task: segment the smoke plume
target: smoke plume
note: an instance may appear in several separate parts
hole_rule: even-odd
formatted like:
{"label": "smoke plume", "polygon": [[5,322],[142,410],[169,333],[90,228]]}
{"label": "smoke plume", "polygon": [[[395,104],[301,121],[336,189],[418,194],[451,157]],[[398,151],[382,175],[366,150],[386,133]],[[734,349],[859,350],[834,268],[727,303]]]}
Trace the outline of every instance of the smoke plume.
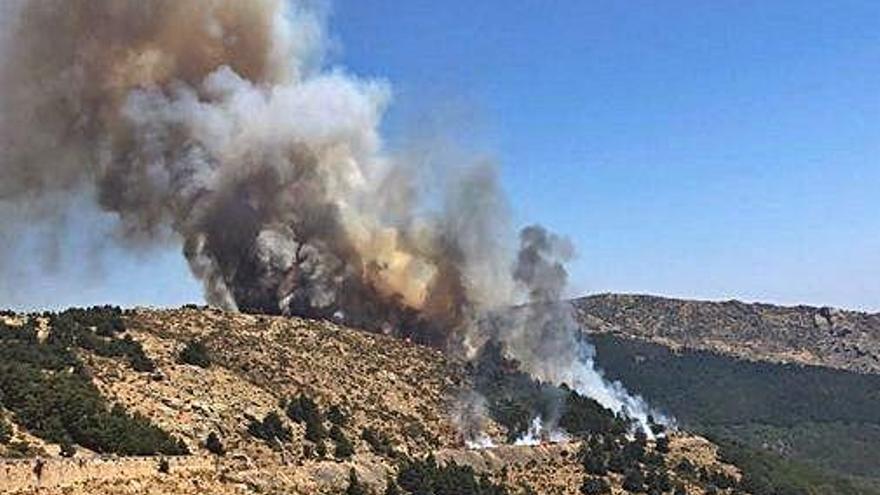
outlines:
{"label": "smoke plume", "polygon": [[[526,294],[526,302],[514,310],[494,313],[477,327],[483,341],[490,340],[502,343],[507,354],[518,362],[521,369],[544,383],[565,384],[582,395],[593,399],[614,412],[623,412],[650,435],[649,416],[663,423],[669,422],[661,413],[652,410],[641,397],[632,395],[618,382],[609,382],[595,366],[595,349],[583,335],[575,318],[574,308],[564,296],[568,276],[564,265],[576,254],[570,240],[551,233],[540,226],[528,226],[521,230],[519,251],[513,266],[512,277],[520,290]],[[551,436],[556,432],[554,418],[537,418],[532,428],[538,428],[538,432],[531,432],[529,436],[536,439],[541,432]]]}
{"label": "smoke plume", "polygon": [[[570,307],[561,300],[566,280],[564,265],[574,254],[571,244],[534,226],[523,230],[519,255],[511,249],[506,205],[491,164],[452,167],[445,191],[426,197],[413,167],[385,150],[378,129],[391,93],[385,82],[360,78],[324,64],[324,12],[310,3],[275,0],[35,0],[4,3],[0,87],[0,205],[15,205],[49,222],[53,212],[31,206],[49,203],[66,210],[63,199],[90,195],[101,210],[116,215],[120,245],[177,241],[193,274],[203,284],[206,301],[229,309],[330,318],[375,331],[393,332],[450,349],[472,351],[488,338],[498,338],[526,370],[547,381],[569,384],[616,410],[642,407],[619,387],[608,385],[592,367],[592,348],[579,339]],[[487,313],[522,302],[530,303],[515,314],[487,324]]]}

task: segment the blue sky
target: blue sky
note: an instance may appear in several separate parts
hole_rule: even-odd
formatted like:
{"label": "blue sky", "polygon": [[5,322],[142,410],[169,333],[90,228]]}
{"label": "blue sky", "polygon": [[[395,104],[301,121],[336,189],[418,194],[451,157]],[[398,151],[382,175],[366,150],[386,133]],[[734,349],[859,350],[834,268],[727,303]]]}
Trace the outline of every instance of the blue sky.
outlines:
{"label": "blue sky", "polygon": [[[732,298],[880,310],[880,18],[880,1],[727,1],[519,1],[334,0],[329,30],[337,44],[330,61],[358,75],[387,79],[396,95],[384,127],[391,146],[436,130],[454,139],[461,148],[496,158],[519,225],[538,221],[573,239],[581,254],[572,267],[572,293],[616,291],[716,299]],[[100,277],[72,276],[85,270],[73,260],[57,276],[31,277],[17,298],[4,295],[11,306],[38,307],[105,302],[167,305],[201,299],[199,290],[173,246],[130,255],[107,246]]]}
{"label": "blue sky", "polygon": [[385,77],[394,85],[396,98],[387,125],[392,141],[435,111],[469,145],[499,159],[518,223],[541,222],[573,238],[581,254],[572,268],[574,292],[624,291],[704,298],[736,298],[787,303],[826,304],[880,310],[880,2],[809,2],[503,1],[384,1],[336,0],[331,27],[342,48],[336,58],[357,74]]}

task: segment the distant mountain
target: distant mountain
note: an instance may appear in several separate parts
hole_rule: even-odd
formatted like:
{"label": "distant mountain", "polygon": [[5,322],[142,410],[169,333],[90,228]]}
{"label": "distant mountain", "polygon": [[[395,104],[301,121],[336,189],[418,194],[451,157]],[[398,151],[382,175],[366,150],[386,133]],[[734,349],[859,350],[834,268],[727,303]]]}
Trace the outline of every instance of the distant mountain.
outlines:
{"label": "distant mountain", "polygon": [[753,360],[817,365],[864,373],[880,373],[880,315],[822,307],[799,306],[789,307],[734,301],[715,302],[672,299],[646,295],[602,294],[574,300],[579,320],[587,331],[597,333],[616,333],[644,339],[669,346],[711,351]]}
{"label": "distant mountain", "polygon": [[724,446],[730,460],[751,473],[761,473],[767,483],[782,480],[797,488],[793,491],[768,486],[754,491],[766,493],[841,493],[841,488],[827,481],[839,475],[857,486],[855,493],[880,493],[880,409],[880,375],[877,361],[880,320],[879,315],[804,306],[786,307],[736,302],[703,302],[628,295],[598,295],[575,300],[578,317],[596,348],[596,362],[609,379],[621,381],[629,390],[646,398],[653,405],[674,416],[684,427],[705,435]]}

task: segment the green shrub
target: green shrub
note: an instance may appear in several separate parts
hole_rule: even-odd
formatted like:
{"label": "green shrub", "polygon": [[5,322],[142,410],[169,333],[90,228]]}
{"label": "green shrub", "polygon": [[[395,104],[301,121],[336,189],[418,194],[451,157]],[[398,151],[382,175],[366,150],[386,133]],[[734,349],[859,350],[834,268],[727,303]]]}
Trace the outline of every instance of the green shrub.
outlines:
{"label": "green shrub", "polygon": [[348,459],[354,455],[354,449],[352,443],[343,435],[334,440],[335,444],[334,455],[337,459]]}
{"label": "green shrub", "polygon": [[402,495],[400,489],[393,478],[389,477],[386,480],[386,487],[384,491],[384,495]]}
{"label": "green shrub", "polygon": [[645,488],[644,484],[645,480],[642,471],[637,467],[632,467],[626,471],[622,485],[624,489],[630,492],[643,492]]}
{"label": "green shrub", "polygon": [[649,493],[665,493],[673,489],[672,482],[665,470],[661,469],[649,471],[647,476],[645,478],[645,482]]}
{"label": "green shrub", "polygon": [[91,308],[87,310],[77,309],[70,309],[56,315],[48,313],[51,329],[48,342],[61,347],[79,347],[105,357],[125,357],[133,369],[140,372],[149,372],[155,370],[155,365],[145,354],[141,345],[129,336],[118,338],[117,334],[126,331],[121,309],[114,307],[104,306]]}
{"label": "green shrub", "polygon": [[305,438],[310,441],[316,443],[323,440],[327,437],[328,433],[323,423],[324,419],[317,404],[310,398],[302,394],[287,403],[285,409],[286,414],[291,420],[306,425]]}
{"label": "green shrub", "polygon": [[359,480],[356,472],[354,468],[351,468],[349,472],[349,481],[348,486],[345,491],[345,495],[367,495],[368,492],[366,488]]}
{"label": "green shrub", "polygon": [[406,461],[398,471],[397,484],[409,493],[416,495],[424,494],[441,495],[505,495],[509,492],[503,486],[494,484],[485,476],[478,478],[471,466],[460,466],[453,462],[439,466],[433,456],[428,456],[424,461]]}
{"label": "green shrub", "polygon": [[111,453],[121,455],[180,455],[188,453],[183,444],[141,416],[129,414],[120,406],[110,407],[93,383],[74,351],[76,347],[95,348],[107,354],[131,356],[139,346],[132,340],[98,336],[93,329],[102,328],[104,334],[115,335],[124,330],[120,309],[104,307],[85,310],[69,310],[57,315],[49,314],[51,331],[45,343],[36,339],[32,319],[21,328],[8,328],[0,323],[0,395],[4,407],[14,414],[18,423],[36,436],[49,442],[61,444],[77,444],[99,453]]}
{"label": "green shrub", "polygon": [[215,455],[220,456],[224,456],[226,452],[224,447],[219,437],[215,432],[211,432],[206,439],[205,446],[207,450]]}
{"label": "green shrub", "polygon": [[367,427],[362,430],[361,437],[368,445],[373,452],[378,455],[390,458],[396,458],[398,454],[392,442],[388,436],[371,428]]}
{"label": "green shrub", "polygon": [[26,441],[13,441],[8,444],[7,455],[12,458],[20,458],[31,457],[38,455],[38,451],[34,448]]}
{"label": "green shrub", "polygon": [[610,454],[609,459],[607,465],[609,471],[619,474],[624,474],[628,466],[628,465],[621,452],[616,451]]}
{"label": "green shrub", "polygon": [[337,441],[345,437],[344,433],[341,428],[337,425],[333,425],[329,431],[329,436],[332,440]]}
{"label": "green shrub", "polygon": [[656,451],[660,453],[665,454],[669,452],[669,439],[665,436],[661,436],[656,439],[655,443],[655,447]]}
{"label": "green shrub", "polygon": [[[13,431],[11,425],[4,419],[0,416],[0,444],[7,444],[11,440]],[[0,404],[2,404],[1,400]]]}
{"label": "green shrub", "polygon": [[319,442],[325,439],[328,434],[326,429],[321,422],[318,422],[315,418],[306,422],[305,439],[314,442]]}
{"label": "green shrub", "polygon": [[271,446],[276,447],[278,443],[289,442],[292,437],[290,429],[284,426],[279,415],[274,411],[267,414],[261,422],[253,418],[248,426],[248,432],[254,437],[262,440]]}
{"label": "green shrub", "polygon": [[323,419],[316,403],[309,397],[303,394],[301,394],[286,404],[285,411],[287,415],[291,420],[301,424],[305,423],[311,419],[321,422]]}
{"label": "green shrub", "polygon": [[327,448],[325,443],[321,439],[315,443],[315,453],[318,458],[321,459],[325,458],[327,455]]}
{"label": "green shrub", "polygon": [[326,415],[328,420],[333,424],[341,427],[346,425],[347,421],[347,416],[340,406],[336,405],[332,405],[328,410]]}
{"label": "green shrub", "polygon": [[581,494],[586,495],[611,495],[611,488],[607,481],[603,478],[588,477],[583,483],[580,489]]}
{"label": "green shrub", "polygon": [[583,467],[588,474],[600,476],[604,476],[609,471],[604,457],[597,455],[590,455],[585,458],[583,462]]}
{"label": "green shrub", "polygon": [[60,445],[61,451],[60,449],[60,454],[62,457],[71,458],[75,456],[76,450],[72,442],[68,439],[64,439]]}
{"label": "green shrub", "polygon": [[181,351],[178,357],[179,363],[194,365],[203,368],[209,368],[212,363],[209,351],[204,343],[200,341],[189,341]]}

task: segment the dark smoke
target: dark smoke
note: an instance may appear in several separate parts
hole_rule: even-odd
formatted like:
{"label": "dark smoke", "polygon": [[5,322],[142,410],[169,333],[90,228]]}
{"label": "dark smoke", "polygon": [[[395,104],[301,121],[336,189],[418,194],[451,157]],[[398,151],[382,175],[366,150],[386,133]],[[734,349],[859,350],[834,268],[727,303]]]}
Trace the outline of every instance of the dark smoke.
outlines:
{"label": "dark smoke", "polygon": [[[229,309],[338,319],[358,327],[400,334],[449,349],[473,351],[491,336],[498,338],[527,370],[548,381],[573,384],[616,410],[636,404],[623,390],[612,390],[592,368],[592,350],[579,341],[569,305],[561,300],[566,281],[564,265],[574,254],[570,243],[535,226],[522,230],[520,254],[515,258],[505,239],[511,238],[505,203],[491,165],[455,166],[446,171],[449,182],[439,208],[421,194],[429,185],[417,183],[418,173],[384,149],[378,130],[390,93],[387,85],[323,67],[323,13],[311,3],[276,0],[17,0],[4,4],[0,97],[0,204],[14,207],[54,203],[91,194],[96,205],[116,216],[120,245],[177,241],[209,303]],[[482,324],[488,312],[520,302],[534,303],[499,327]],[[36,216],[47,221],[56,216],[49,211]]]}
{"label": "dark smoke", "polygon": [[[305,4],[270,0],[238,1],[155,0],[151,1],[35,0],[14,5],[4,25],[2,99],[2,167],[0,171],[0,199],[11,204],[89,189],[102,209],[117,214],[121,238],[142,243],[177,236],[194,274],[203,282],[207,301],[230,309],[336,318],[375,330],[404,329],[425,341],[441,338],[465,319],[465,307],[475,295],[465,279],[474,254],[494,244],[479,237],[490,217],[466,226],[443,212],[417,217],[418,201],[395,201],[413,196],[415,186],[383,152],[377,130],[389,92],[383,84],[313,67],[321,52],[321,16]],[[492,171],[468,171],[450,193],[449,215],[458,215],[459,205],[480,208],[496,194]]]}

